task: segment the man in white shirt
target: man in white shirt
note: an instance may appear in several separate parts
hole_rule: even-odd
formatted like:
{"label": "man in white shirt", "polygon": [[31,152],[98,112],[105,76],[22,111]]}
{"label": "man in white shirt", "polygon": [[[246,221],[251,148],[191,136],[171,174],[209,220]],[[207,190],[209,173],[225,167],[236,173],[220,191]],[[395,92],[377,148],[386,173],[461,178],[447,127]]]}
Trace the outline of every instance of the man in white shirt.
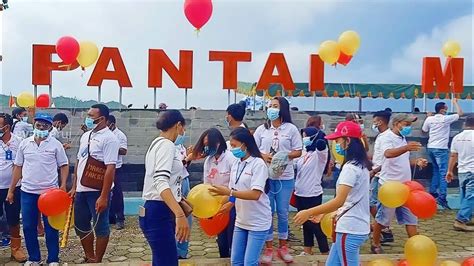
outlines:
{"label": "man in white shirt", "polygon": [[[90,130],[85,133],[81,137],[79,150],[77,155],[75,180],[70,195],[75,195],[75,204],[74,208],[76,233],[81,239],[81,243],[84,250],[86,263],[100,263],[105,253],[108,244],[110,232],[109,223],[110,194],[113,184],[119,151],[119,141],[112,131],[107,126],[107,121],[109,114],[109,108],[103,104],[97,104],[92,106],[89,110],[84,124]],[[91,221],[95,225],[94,229],[91,225]],[[93,229],[96,234],[91,233]]]}
{"label": "man in white shirt", "polygon": [[[41,265],[41,254],[38,239],[38,200],[41,194],[53,188],[58,188],[58,173],[57,169],[60,168],[61,180],[61,185],[60,189],[66,191],[66,182],[69,172],[68,160],[64,149],[59,141],[49,136],[52,126],[52,118],[46,114],[36,114],[34,126],[34,135],[25,139],[20,143],[14,163],[13,178],[8,193],[7,199],[11,204],[16,200],[14,192],[17,184],[21,178],[21,210],[24,236],[29,258],[26,265]],[[48,256],[47,263],[51,266],[59,265],[59,235],[58,231],[50,226],[47,217],[43,215],[47,250],[48,248]]]}
{"label": "man in white shirt", "polygon": [[67,115],[63,113],[58,113],[54,115],[53,120],[53,127],[50,133],[51,136],[59,140],[59,141],[63,143],[63,146],[66,150],[71,148],[70,142],[66,142],[62,139],[65,137],[61,136],[61,133],[65,127],[66,127],[69,122]]}
{"label": "man in white shirt", "polygon": [[462,110],[459,106],[455,97],[453,101],[457,113],[452,115],[446,115],[448,111],[448,107],[444,102],[440,102],[435,105],[436,114],[433,116],[428,116],[424,122],[421,130],[429,134],[429,138],[427,148],[429,156],[433,166],[433,173],[430,188],[430,193],[436,198],[439,205],[446,209],[450,209],[446,200],[447,194],[447,184],[445,179],[448,163],[448,156],[449,152],[448,145],[450,134],[450,125],[459,119],[463,114]]}
{"label": "man in white shirt", "polygon": [[110,224],[116,224],[116,229],[120,230],[124,229],[124,224],[125,220],[124,213],[124,200],[122,186],[123,171],[122,170],[123,160],[123,156],[127,154],[127,137],[121,130],[116,127],[116,119],[114,115],[110,115],[107,121],[107,125],[117,138],[120,146],[119,150],[115,176],[114,183],[114,187],[112,192],[111,207],[110,206],[109,220]]}
{"label": "man in white shirt", "polygon": [[[24,139],[32,135],[33,129],[33,125],[29,123],[28,122],[29,118],[28,116],[28,112],[25,108],[21,107],[18,107],[13,109],[12,114],[14,121],[12,128],[12,133]],[[32,113],[34,116],[34,109]]]}
{"label": "man in white shirt", "polygon": [[244,117],[246,111],[245,102],[239,102],[241,103],[232,104],[228,106],[226,110],[227,114],[225,118],[226,123],[229,128],[233,130],[239,127],[245,127],[246,129],[246,125],[243,122]]}
{"label": "man in white shirt", "polygon": [[453,138],[451,149],[451,153],[448,170],[446,177],[447,182],[451,182],[454,176],[453,172],[456,162],[458,163],[458,174],[460,190],[461,204],[455,221],[453,226],[456,231],[474,232],[474,226],[468,226],[472,218],[472,214],[474,210],[474,115],[470,115],[466,120],[464,130]]}

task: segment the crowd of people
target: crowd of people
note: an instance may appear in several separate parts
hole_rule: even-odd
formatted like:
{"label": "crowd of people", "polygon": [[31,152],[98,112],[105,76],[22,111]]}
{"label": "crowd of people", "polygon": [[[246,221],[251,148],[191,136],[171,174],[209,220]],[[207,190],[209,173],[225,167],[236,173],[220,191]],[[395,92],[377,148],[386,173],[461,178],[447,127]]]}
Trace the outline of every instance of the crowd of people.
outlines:
{"label": "crowd of people", "polygon": [[[315,237],[320,254],[329,254],[326,265],[359,265],[359,248],[372,236],[371,251],[376,254],[383,253],[382,243],[395,241],[389,226],[394,218],[405,227],[409,237],[417,234],[418,218],[406,207],[390,208],[383,206],[377,199],[378,189],[387,181],[407,182],[413,179],[416,171],[429,165],[427,158],[416,157],[422,148],[421,142],[407,141],[417,117],[410,114],[392,114],[388,109],[374,113],[371,128],[377,135],[372,151],[364,129],[364,120],[357,114],[348,114],[332,133],[326,132],[323,119],[317,115],[309,118],[304,128],[298,129],[292,122],[290,105],[284,97],[275,97],[267,105],[265,123],[251,131],[244,122],[246,107],[241,103],[230,105],[226,111],[226,126],[232,131],[227,138],[216,127],[205,130],[194,145],[185,148],[186,120],[178,110],[161,110],[156,123],[159,135],[150,145],[145,155],[145,172],[143,192],[144,205],[139,209],[139,225],[152,251],[153,265],[178,265],[178,259],[187,259],[192,220],[191,207],[186,198],[190,190],[188,165],[203,160],[203,183],[211,185],[210,193],[223,199],[219,213],[228,213],[230,218],[227,226],[216,238],[221,258],[230,258],[232,265],[269,265],[276,257],[287,263],[293,262],[293,255],[288,248],[289,226],[292,222],[303,227],[303,252],[297,256],[314,255]],[[69,162],[65,151],[71,148],[71,143],[61,139],[60,133],[69,122],[66,114],[58,113],[54,117],[21,108],[14,109],[12,115],[0,113],[0,203],[0,215],[6,217],[12,259],[31,265],[40,265],[41,256],[38,238],[44,233],[48,252],[47,263],[54,266],[59,264],[59,234],[39,212],[37,203],[40,195],[51,188],[61,188],[74,198],[75,230],[82,243],[85,263],[101,262],[107,248],[112,222],[119,231],[125,227],[123,197],[120,174],[127,148],[127,136],[117,128],[116,119],[104,104],[96,104],[90,108],[84,121],[73,177],[72,187],[68,187]],[[461,206],[453,225],[455,230],[474,231],[470,225],[474,204],[474,115],[467,116],[464,130],[454,137],[449,152],[450,125],[464,115],[454,99],[457,114],[448,115],[446,103],[438,103],[435,108],[436,115],[429,114],[421,129],[429,134],[428,155],[434,169],[430,191],[441,207],[449,209],[447,198],[447,183],[452,181],[456,172],[459,179]],[[323,204],[322,180],[325,175],[334,176],[336,190],[333,198]],[[331,248],[320,224],[323,215],[334,212]],[[296,201],[297,214],[290,220],[290,200],[293,196]],[[22,250],[20,230],[20,212],[25,244],[29,256]],[[278,244],[274,250],[274,230],[278,240]],[[335,155],[344,158],[342,162],[336,162]],[[99,182],[89,176],[101,176]],[[272,216],[278,221],[275,230]],[[333,144],[335,154],[330,153]]]}

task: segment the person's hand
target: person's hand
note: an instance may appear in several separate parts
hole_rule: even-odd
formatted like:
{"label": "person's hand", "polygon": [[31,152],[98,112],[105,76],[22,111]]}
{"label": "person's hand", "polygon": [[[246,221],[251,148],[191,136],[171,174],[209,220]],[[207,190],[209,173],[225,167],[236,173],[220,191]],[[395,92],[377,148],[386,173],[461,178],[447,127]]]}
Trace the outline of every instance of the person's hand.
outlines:
{"label": "person's hand", "polygon": [[102,213],[107,208],[108,200],[106,197],[101,196],[97,199],[95,208],[97,213]]}
{"label": "person's hand", "polygon": [[223,204],[218,212],[219,213],[226,213],[230,212],[234,205],[232,202],[228,202],[224,204]]}
{"label": "person's hand", "polygon": [[177,239],[179,243],[185,242],[189,240],[190,232],[190,230],[188,222],[184,214],[182,214],[176,218],[176,239]]}
{"label": "person's hand", "polygon": [[63,146],[64,149],[67,150],[71,148],[72,147],[70,143],[64,143]]}
{"label": "person's hand", "polygon": [[423,168],[427,166],[428,164],[428,160],[427,160],[423,158],[418,158],[416,161],[416,165],[421,168]]}
{"label": "person's hand", "polygon": [[270,163],[271,163],[272,159],[272,155],[271,154],[261,153],[262,156],[265,162]]}
{"label": "person's hand", "polygon": [[449,171],[448,171],[445,178],[448,183],[449,183],[453,180],[454,176],[453,172]]}
{"label": "person's hand", "polygon": [[370,178],[373,178],[375,175],[376,174],[375,171],[371,170],[370,172],[369,170],[369,174]]}
{"label": "person's hand", "polygon": [[210,189],[209,187],[209,192],[214,196],[226,196],[230,195],[231,190],[228,187],[224,186],[217,185],[213,185]]}
{"label": "person's hand", "polygon": [[408,142],[406,146],[405,146],[407,151],[414,152],[419,151],[422,147],[422,146],[420,142],[413,141],[409,141],[411,142]]}
{"label": "person's hand", "polygon": [[293,219],[294,221],[297,225],[301,225],[305,222],[310,219],[311,215],[309,211],[310,210],[302,210],[297,213]]}
{"label": "person's hand", "polygon": [[325,214],[318,214],[320,215],[312,216],[310,217],[309,220],[310,221],[314,223],[320,223],[324,215]]}
{"label": "person's hand", "polygon": [[82,124],[80,128],[84,133],[88,131],[88,129],[86,125],[84,124]]}
{"label": "person's hand", "polygon": [[9,190],[8,191],[7,195],[6,200],[9,204],[13,204],[14,202],[14,192]]}
{"label": "person's hand", "polygon": [[187,148],[186,149],[186,154],[191,154],[193,151],[194,147],[195,146],[191,145]]}
{"label": "person's hand", "polygon": [[68,194],[70,198],[74,198],[76,193],[76,188],[74,185],[69,192],[68,193]]}
{"label": "person's hand", "polygon": [[66,184],[62,184],[59,188],[59,189],[65,191],[63,192],[67,192]]}

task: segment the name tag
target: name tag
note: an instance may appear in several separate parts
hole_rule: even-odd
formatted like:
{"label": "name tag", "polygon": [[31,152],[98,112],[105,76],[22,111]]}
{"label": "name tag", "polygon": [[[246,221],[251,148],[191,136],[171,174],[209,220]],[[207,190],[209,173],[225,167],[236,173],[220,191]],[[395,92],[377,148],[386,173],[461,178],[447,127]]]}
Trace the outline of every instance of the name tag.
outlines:
{"label": "name tag", "polygon": [[88,154],[88,147],[85,147],[85,148],[81,154],[82,157],[86,157]]}
{"label": "name tag", "polygon": [[6,152],[5,150],[5,158],[8,162],[9,161],[13,160],[12,152],[11,150],[7,150]]}

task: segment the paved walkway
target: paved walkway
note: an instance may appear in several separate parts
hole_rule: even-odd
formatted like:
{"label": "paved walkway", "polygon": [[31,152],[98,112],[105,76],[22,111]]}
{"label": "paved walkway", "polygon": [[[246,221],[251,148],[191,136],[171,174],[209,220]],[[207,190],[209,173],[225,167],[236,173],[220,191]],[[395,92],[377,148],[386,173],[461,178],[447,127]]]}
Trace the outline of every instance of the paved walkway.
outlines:
{"label": "paved walkway", "polygon": [[[137,217],[127,217],[126,226],[125,230],[119,231],[113,230],[110,243],[103,262],[123,262],[123,265],[143,265],[147,262],[151,261],[151,252],[138,226]],[[474,233],[466,233],[454,231],[452,225],[455,215],[455,211],[440,211],[433,219],[421,221],[419,229],[420,233],[432,238],[437,244],[439,252],[464,252],[461,254],[474,254]],[[199,225],[195,222],[193,225],[190,247],[190,262],[205,258],[212,259],[219,257],[217,245],[214,238],[209,238],[199,229]],[[81,263],[83,254],[81,246],[78,237],[73,233],[68,243],[68,247],[62,250],[60,257],[62,261],[71,264]],[[388,246],[384,247],[387,254],[403,254],[403,247],[406,237],[404,230],[401,226],[394,225],[393,230],[395,234],[395,242]],[[292,224],[290,229],[300,241],[292,242],[290,248],[293,255],[299,254],[302,250],[302,230]],[[0,265],[17,265],[9,261],[9,249],[0,251]],[[366,254],[370,253],[370,244],[367,242],[364,246],[361,253]],[[44,237],[40,240],[43,252],[43,257],[45,257],[46,250],[44,244]]]}

